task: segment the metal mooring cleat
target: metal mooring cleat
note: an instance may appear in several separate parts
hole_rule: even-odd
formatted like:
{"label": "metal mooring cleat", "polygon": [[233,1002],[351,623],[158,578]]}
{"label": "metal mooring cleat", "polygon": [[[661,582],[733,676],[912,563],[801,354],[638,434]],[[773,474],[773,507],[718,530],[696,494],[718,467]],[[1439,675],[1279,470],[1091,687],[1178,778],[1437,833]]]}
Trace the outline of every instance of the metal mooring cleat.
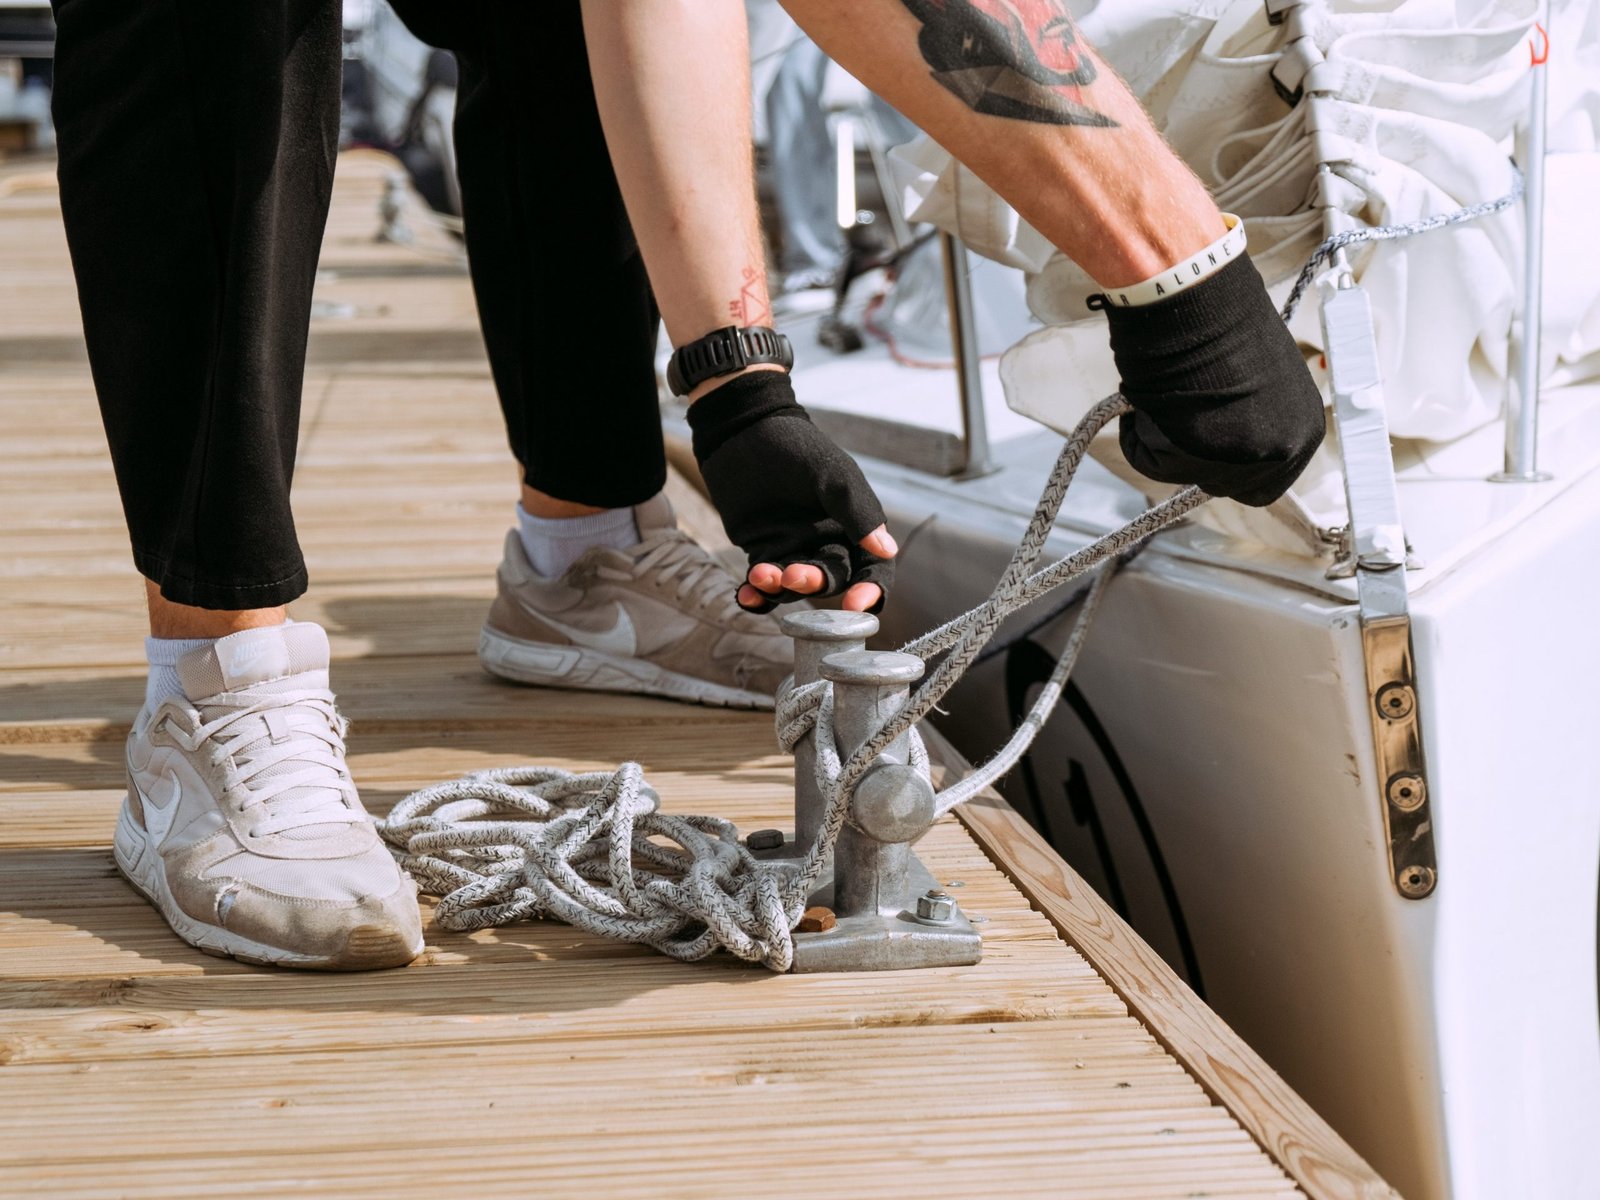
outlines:
{"label": "metal mooring cleat", "polygon": [[[834,849],[832,871],[824,875],[809,902],[837,915],[833,928],[795,933],[795,972],[896,969],[971,964],[981,958],[981,938],[949,897],[937,907],[941,920],[919,915],[939,883],[915,856],[911,846],[935,820],[935,794],[931,782],[911,764],[909,734],[882,751],[856,788],[849,814]],[[834,684],[834,730],[841,758],[846,758],[905,705],[911,685],[924,674],[924,663],[913,655],[864,651],[865,639],[877,631],[877,619],[864,614],[813,610],[784,617],[783,627],[796,641],[796,686],[824,678]],[[815,785],[815,750],[812,733],[796,745],[796,841],[785,853],[804,853],[822,822],[822,799]]]}
{"label": "metal mooring cleat", "polygon": [[[878,631],[879,620],[871,614],[824,610],[814,610],[788,614],[781,618],[781,630],[795,641],[794,683],[796,687],[820,681],[822,660],[833,653],[864,650],[867,639]],[[795,838],[791,853],[802,855],[808,850],[821,826],[823,815],[822,800],[815,783],[815,754],[813,738],[809,735],[795,745]]]}

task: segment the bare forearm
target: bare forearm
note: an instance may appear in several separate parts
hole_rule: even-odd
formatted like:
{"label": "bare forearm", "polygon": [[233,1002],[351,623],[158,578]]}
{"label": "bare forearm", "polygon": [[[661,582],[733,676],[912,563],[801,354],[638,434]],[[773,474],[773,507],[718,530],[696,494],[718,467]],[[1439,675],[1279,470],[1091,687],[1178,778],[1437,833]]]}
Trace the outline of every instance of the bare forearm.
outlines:
{"label": "bare forearm", "polygon": [[1108,289],[1151,277],[1219,238],[1225,230],[1220,215],[1203,186],[1162,140],[1137,100],[1077,33],[1065,0],[783,0],[791,15],[832,57],[929,133],[1013,205],[1034,227]]}
{"label": "bare forearm", "polygon": [[770,318],[752,166],[747,32],[742,0],[583,0],[584,27],[599,109],[623,195],[669,335],[676,347],[729,324],[765,324]]}

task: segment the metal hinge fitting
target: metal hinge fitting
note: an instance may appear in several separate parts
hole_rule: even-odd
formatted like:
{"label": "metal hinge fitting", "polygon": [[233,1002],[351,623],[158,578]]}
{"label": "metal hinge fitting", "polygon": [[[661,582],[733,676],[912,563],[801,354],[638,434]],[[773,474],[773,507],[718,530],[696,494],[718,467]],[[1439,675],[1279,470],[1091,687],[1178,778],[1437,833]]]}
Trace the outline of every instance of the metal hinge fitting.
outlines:
{"label": "metal hinge fitting", "polygon": [[1350,522],[1347,546],[1357,581],[1363,654],[1379,788],[1394,886],[1404,898],[1423,899],[1436,889],[1438,872],[1406,587],[1407,547],[1400,519],[1370,304],[1346,271],[1323,302],[1322,323],[1332,385],[1334,415],[1344,461]]}

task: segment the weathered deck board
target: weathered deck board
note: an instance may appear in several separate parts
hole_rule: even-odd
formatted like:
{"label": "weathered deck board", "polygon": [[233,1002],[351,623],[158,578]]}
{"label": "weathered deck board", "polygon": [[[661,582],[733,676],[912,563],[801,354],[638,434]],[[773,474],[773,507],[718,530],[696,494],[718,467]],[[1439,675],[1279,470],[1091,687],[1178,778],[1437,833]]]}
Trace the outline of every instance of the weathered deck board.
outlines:
{"label": "weathered deck board", "polygon": [[[1298,1195],[1282,1161],[1320,1198],[1373,1194],[1314,1115],[1294,1109],[1300,1142],[1268,1152],[1247,1131],[1280,1130],[1222,1097],[1167,1031],[1147,1029],[1087,956],[1061,941],[1049,897],[1025,896],[955,819],[939,823],[918,850],[982,923],[986,958],[976,967],[890,974],[778,976],[723,959],[690,966],[545,922],[457,936],[428,926],[426,954],[409,969],[346,977],[271,971],[207,957],[182,944],[113,871],[108,839],[123,786],[121,739],[142,692],[141,584],[132,570],[82,351],[49,178],[0,173],[0,422],[0,497],[10,516],[0,531],[0,1089],[0,1195],[156,1197],[292,1194],[335,1197],[476,1194],[616,1197],[796,1195],[1049,1196],[1112,1200]],[[770,717],[621,697],[517,689],[484,676],[472,653],[514,493],[496,406],[452,245],[413,216],[420,247],[371,242],[386,162],[363,154],[343,159],[318,300],[356,306],[359,314],[313,347],[295,497],[314,587],[294,613],[330,627],[355,776],[376,813],[418,786],[471,769],[538,759],[580,769],[636,757],[673,810],[715,812],[748,827],[786,823],[793,769],[773,744]],[[679,507],[696,531],[714,535],[715,516],[688,494]],[[1215,1019],[1196,1002],[1173,1017],[1203,1032]],[[1321,1176],[1301,1170],[1303,1144],[1334,1163]]]}
{"label": "weathered deck board", "polygon": [[[1212,1096],[1239,1116],[1245,1126],[1300,1183],[1319,1193],[1326,1187],[1379,1200],[1393,1193],[1346,1143],[1318,1120],[1310,1108],[1228,1028],[1210,1016],[1196,995],[1105,901],[1071,872],[1037,831],[1025,824],[998,793],[989,792],[963,807],[958,817],[988,854],[1007,865],[1007,875],[1074,947],[1080,950],[1170,1052],[1190,1070]],[[928,734],[935,756],[949,759],[954,753],[935,731]]]}

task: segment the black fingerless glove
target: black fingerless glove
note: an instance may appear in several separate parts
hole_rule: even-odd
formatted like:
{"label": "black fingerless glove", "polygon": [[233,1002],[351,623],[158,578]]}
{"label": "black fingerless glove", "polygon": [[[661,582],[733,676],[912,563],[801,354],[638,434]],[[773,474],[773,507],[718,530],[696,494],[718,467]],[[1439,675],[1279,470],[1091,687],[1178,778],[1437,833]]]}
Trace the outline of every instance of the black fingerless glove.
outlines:
{"label": "black fingerless glove", "polygon": [[1136,410],[1121,417],[1120,444],[1129,463],[1150,479],[1173,484],[1196,484],[1209,493],[1265,507],[1284,494],[1306,466],[1324,436],[1323,402],[1298,348],[1272,304],[1259,273],[1247,256],[1241,256],[1207,279],[1155,304],[1135,307],[1104,305],[1124,399]]}
{"label": "black fingerless glove", "polygon": [[[827,583],[818,595],[834,595],[859,582],[875,582],[884,594],[871,611],[880,608],[892,582],[893,562],[872,556],[858,542],[886,521],[880,503],[855,461],[813,424],[805,409],[796,402],[788,374],[758,370],[735,378],[697,400],[688,410],[694,452],[710,495],[730,539],[747,553],[750,563],[813,564],[821,570]],[[764,607],[801,598],[785,590]]]}

